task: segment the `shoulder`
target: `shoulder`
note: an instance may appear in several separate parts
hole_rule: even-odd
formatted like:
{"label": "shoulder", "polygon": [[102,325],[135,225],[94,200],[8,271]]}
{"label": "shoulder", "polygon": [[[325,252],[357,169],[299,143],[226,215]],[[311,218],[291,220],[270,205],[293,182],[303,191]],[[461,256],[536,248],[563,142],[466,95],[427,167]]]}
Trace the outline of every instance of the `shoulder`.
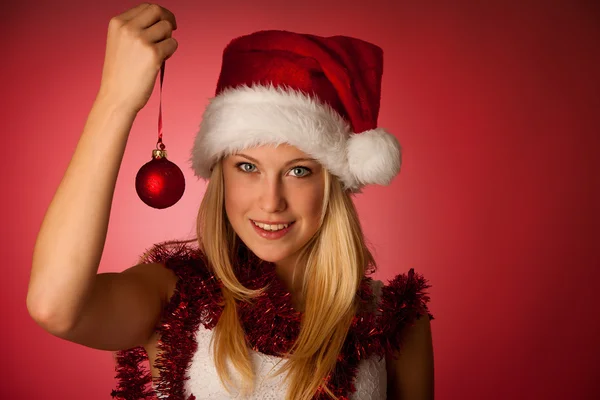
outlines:
{"label": "shoulder", "polygon": [[155,264],[159,264],[171,271],[178,277],[182,277],[182,275],[187,275],[208,277],[212,275],[205,255],[198,247],[194,240],[189,240],[185,241],[168,241],[155,244],[145,251],[140,257],[140,263]]}
{"label": "shoulder", "polygon": [[159,279],[164,279],[163,283],[166,291],[166,300],[171,299],[176,292],[188,293],[192,288],[203,286],[210,282],[216,283],[216,279],[209,266],[204,253],[199,249],[195,240],[188,240],[186,241],[167,241],[154,244],[141,255],[139,261],[143,265]]}
{"label": "shoulder", "polygon": [[427,290],[431,287],[427,280],[420,274],[411,269],[405,273],[398,274],[386,283],[369,277],[365,277],[358,294],[360,303],[359,310],[360,318],[368,318],[371,322],[369,337],[377,342],[377,352],[381,354],[386,353],[393,353],[399,351],[408,330],[416,324],[429,326],[429,321],[435,319],[429,309],[430,296]]}
{"label": "shoulder", "polygon": [[427,291],[431,286],[422,275],[411,269],[406,273],[398,274],[387,284],[379,284],[381,292],[379,302],[380,319],[379,324],[382,342],[386,344],[386,361],[388,377],[388,391],[399,398],[421,398],[426,399],[433,398],[433,347],[430,321],[434,318],[429,309],[430,298]]}
{"label": "shoulder", "polygon": [[189,240],[187,241],[173,241],[158,243],[149,248],[140,259],[142,262],[160,264],[163,269],[170,271],[173,278],[169,282],[168,292],[163,303],[159,326],[157,330],[160,335],[169,335],[172,329],[184,325],[189,329],[195,330],[200,322],[206,327],[212,329],[216,324],[222,311],[222,297],[221,282],[210,267],[205,254],[198,247],[197,242]]}
{"label": "shoulder", "polygon": [[406,273],[402,273],[397,275],[386,284],[381,286],[380,301],[380,307],[383,319],[390,324],[390,328],[401,324],[412,323],[418,318],[425,314],[428,315],[429,319],[433,319],[433,315],[429,311],[430,296],[427,290],[431,287],[427,279],[422,275],[416,272],[412,268]]}
{"label": "shoulder", "polygon": [[381,281],[372,281],[371,286],[376,306],[376,329],[381,351],[391,355],[397,354],[405,349],[407,345],[407,337],[417,331],[422,332],[425,339],[430,327],[430,320],[435,319],[429,309],[430,296],[427,290],[431,287],[427,280],[420,274],[411,269],[406,273],[398,274],[385,284]]}
{"label": "shoulder", "polygon": [[430,319],[434,319],[429,310],[430,297],[427,291],[431,286],[425,277],[411,269],[407,272],[398,274],[386,283],[380,280],[369,279],[369,285],[374,299],[377,306],[377,311],[383,322],[388,323],[397,322],[396,326],[387,325],[387,334],[404,323],[414,322],[414,320],[422,315],[427,314]]}

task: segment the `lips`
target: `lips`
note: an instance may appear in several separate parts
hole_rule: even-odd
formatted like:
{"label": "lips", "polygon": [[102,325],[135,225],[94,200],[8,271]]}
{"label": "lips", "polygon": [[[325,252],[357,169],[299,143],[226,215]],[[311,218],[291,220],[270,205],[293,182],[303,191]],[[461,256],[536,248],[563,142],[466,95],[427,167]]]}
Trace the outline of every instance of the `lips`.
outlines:
{"label": "lips", "polygon": [[276,231],[266,230],[256,225],[253,220],[249,220],[249,222],[257,234],[264,239],[273,240],[279,239],[283,237],[294,227],[295,221],[290,223],[287,227]]}
{"label": "lips", "polygon": [[288,224],[292,224],[296,221],[270,221],[256,220],[252,220],[251,218],[251,221],[260,223],[264,224],[273,225],[277,225],[282,224],[280,225]]}

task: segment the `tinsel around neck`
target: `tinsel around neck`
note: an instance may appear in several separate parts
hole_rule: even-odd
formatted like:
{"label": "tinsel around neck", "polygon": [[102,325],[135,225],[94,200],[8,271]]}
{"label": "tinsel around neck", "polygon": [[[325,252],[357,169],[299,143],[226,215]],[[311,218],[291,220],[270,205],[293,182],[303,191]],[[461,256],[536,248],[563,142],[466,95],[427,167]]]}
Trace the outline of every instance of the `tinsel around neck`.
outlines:
{"label": "tinsel around neck", "polygon": [[[195,400],[194,396],[185,396],[184,382],[190,378],[187,373],[193,355],[198,347],[194,335],[201,323],[208,329],[214,329],[222,312],[222,285],[208,266],[205,256],[196,248],[185,245],[156,245],[146,254],[145,261],[162,263],[179,277],[175,292],[163,311],[160,325],[157,330],[161,337],[158,346],[160,356],[155,363],[160,372],[160,379],[155,382],[155,390],[167,398],[177,400]],[[382,288],[381,299],[377,302],[372,289],[372,280],[368,275],[374,270],[367,270],[357,293],[357,311],[347,335],[342,351],[334,370],[326,380],[328,388],[339,398],[346,399],[355,391],[354,382],[360,361],[375,355],[382,357],[388,352],[400,349],[403,328],[422,314],[428,313],[426,303],[430,298],[422,291],[428,287],[425,280],[411,269],[408,274],[399,275],[386,287]],[[249,348],[268,355],[280,356],[289,350],[298,336],[303,315],[292,306],[291,295],[277,276],[275,265],[261,260],[247,249],[239,248],[234,268],[240,282],[249,289],[267,288],[263,294],[250,303],[238,302],[238,314],[246,335]],[[141,364],[148,359],[143,348],[134,348],[117,353],[117,377],[120,386],[111,393],[114,398],[127,400],[138,399],[154,399],[154,392],[150,386],[151,377]],[[313,398],[319,400],[330,399],[321,389]]]}

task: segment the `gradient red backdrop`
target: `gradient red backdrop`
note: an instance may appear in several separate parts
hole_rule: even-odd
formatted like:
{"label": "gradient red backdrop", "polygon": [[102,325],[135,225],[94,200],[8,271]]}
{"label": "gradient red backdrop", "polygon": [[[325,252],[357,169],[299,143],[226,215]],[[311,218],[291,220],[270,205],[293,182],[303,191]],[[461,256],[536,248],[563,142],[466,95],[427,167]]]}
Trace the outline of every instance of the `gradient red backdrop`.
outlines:
{"label": "gradient red backdrop", "polygon": [[[188,184],[183,198],[174,207],[160,211],[145,206],[137,197],[133,183],[138,169],[149,160],[157,138],[158,91],[138,116],[131,133],[116,188],[100,272],[120,271],[136,263],[138,255],[155,242],[194,235],[196,211],[206,186],[194,178],[186,161],[202,112],[216,85],[222,49],[231,38],[261,29],[281,29],[325,35],[346,34],[377,43],[386,51],[380,125],[397,135],[404,148],[403,170],[389,187],[369,187],[356,201],[366,232],[381,266],[376,278],[384,280],[413,267],[431,281],[437,399],[592,399],[597,397],[600,326],[595,296],[599,291],[599,155],[600,59],[598,50],[600,13],[594,2],[459,2],[347,1],[307,0],[302,2],[258,1],[195,2],[166,0],[162,4],[177,15],[179,50],[167,64],[163,95],[165,142],[171,159],[182,168]],[[25,301],[33,248],[40,223],[73,153],[99,85],[108,20],[136,3],[131,1],[12,1],[2,2],[3,74],[1,105],[3,120],[2,244],[3,276],[0,281],[2,361],[1,365],[2,399],[108,399],[115,378],[111,354],[61,340],[40,329],[27,314]]]}

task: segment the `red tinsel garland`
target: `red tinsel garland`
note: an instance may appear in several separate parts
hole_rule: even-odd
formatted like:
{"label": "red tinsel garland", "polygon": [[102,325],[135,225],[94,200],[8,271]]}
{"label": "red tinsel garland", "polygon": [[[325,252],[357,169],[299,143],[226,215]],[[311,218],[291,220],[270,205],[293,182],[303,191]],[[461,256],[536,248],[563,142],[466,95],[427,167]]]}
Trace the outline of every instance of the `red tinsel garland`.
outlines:
{"label": "red tinsel garland", "polygon": [[[163,311],[160,326],[156,328],[161,338],[158,343],[159,356],[155,364],[160,372],[160,377],[152,387],[147,354],[143,348],[139,347],[117,352],[116,367],[118,386],[111,394],[113,398],[122,400],[157,399],[155,391],[163,398],[175,400],[196,400],[193,395],[186,396],[184,385],[189,377],[187,373],[193,355],[198,347],[194,337],[201,322],[208,329],[214,329],[222,311],[219,281],[208,268],[204,255],[197,249],[181,243],[173,245],[156,245],[147,253],[141,262],[163,263],[179,277],[173,296]],[[375,271],[370,269],[365,276],[357,294],[360,300],[359,309],[353,321],[335,369],[327,381],[328,388],[341,400],[347,400],[355,390],[354,379],[358,371],[359,362],[374,355],[385,356],[386,352],[398,351],[401,347],[404,330],[425,313],[432,319],[427,307],[429,299],[424,290],[430,287],[425,279],[412,269],[406,274],[397,275],[389,284],[383,287],[376,314],[373,309],[374,301],[369,275]],[[301,314],[292,308],[290,294],[276,277],[274,265],[260,260],[245,248],[240,250],[235,274],[244,286],[254,289],[268,286],[267,292],[252,303],[238,303],[238,311],[250,348],[268,355],[280,356],[290,349],[300,330]],[[330,399],[322,389],[313,399],[320,400]]]}

